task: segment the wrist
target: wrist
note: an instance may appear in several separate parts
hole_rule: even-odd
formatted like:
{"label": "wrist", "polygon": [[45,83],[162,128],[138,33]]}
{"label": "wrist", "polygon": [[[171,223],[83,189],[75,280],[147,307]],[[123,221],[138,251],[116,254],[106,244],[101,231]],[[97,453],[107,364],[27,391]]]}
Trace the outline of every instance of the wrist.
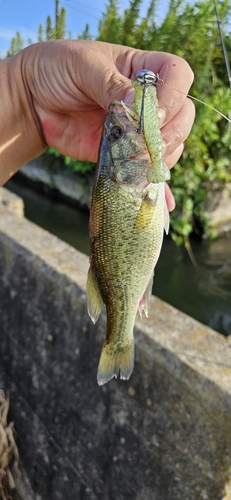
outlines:
{"label": "wrist", "polygon": [[46,146],[39,120],[34,109],[33,101],[28,84],[27,77],[27,73],[30,69],[27,63],[27,55],[26,50],[1,62],[0,63],[0,72],[1,76],[0,83],[0,114],[1,118],[0,129],[0,185],[4,184],[19,168],[29,161],[42,153],[46,148]]}

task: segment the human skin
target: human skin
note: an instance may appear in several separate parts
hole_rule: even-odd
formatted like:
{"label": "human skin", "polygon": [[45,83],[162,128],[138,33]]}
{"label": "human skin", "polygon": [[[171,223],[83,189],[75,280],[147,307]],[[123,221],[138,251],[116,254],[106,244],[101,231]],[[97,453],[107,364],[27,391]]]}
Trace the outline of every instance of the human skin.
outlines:
{"label": "human skin", "polygon": [[[161,132],[163,143],[163,159],[171,169],[182,154],[184,142],[190,132],[194,118],[194,104],[186,97],[193,80],[193,73],[186,61],[178,56],[162,52],[150,52],[103,42],[80,40],[56,40],[32,45],[12,57],[0,62],[1,71],[0,90],[0,185],[4,184],[21,166],[43,153],[47,146],[51,146],[66,156],[96,162],[103,123],[110,103],[114,100],[122,100],[127,103],[133,103],[134,91],[130,80],[135,80],[138,70],[145,68],[159,74],[166,84],[158,86],[158,94]],[[174,199],[168,187],[166,187],[166,197],[169,210],[174,209]]]}

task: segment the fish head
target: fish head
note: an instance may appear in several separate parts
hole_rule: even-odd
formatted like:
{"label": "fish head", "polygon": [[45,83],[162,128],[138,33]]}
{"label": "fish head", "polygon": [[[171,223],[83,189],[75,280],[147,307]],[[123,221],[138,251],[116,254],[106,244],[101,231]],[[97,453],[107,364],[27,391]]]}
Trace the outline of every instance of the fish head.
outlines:
{"label": "fish head", "polygon": [[131,106],[126,105],[122,102],[117,101],[113,101],[109,108],[109,112],[104,123],[101,142],[100,153],[98,163],[101,174],[111,178],[111,180],[125,186],[137,188],[147,185],[147,171],[151,161],[143,133],[138,133],[139,118],[134,112]]}

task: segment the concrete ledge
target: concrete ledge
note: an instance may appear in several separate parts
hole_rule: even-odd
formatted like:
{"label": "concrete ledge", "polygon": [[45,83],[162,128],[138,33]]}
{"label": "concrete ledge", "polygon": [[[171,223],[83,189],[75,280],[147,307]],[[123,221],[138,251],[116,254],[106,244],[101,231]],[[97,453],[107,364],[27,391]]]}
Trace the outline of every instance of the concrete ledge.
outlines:
{"label": "concrete ledge", "polygon": [[0,310],[1,314],[0,359],[2,386],[11,388],[11,418],[15,423],[21,460],[31,485],[36,500],[62,500],[66,498],[101,500],[200,500],[230,500],[231,444],[231,343],[220,335],[153,296],[150,319],[136,322],[136,364],[129,382],[113,381],[103,388],[97,387],[96,374],[98,361],[105,330],[105,314],[94,327],[87,316],[85,287],[88,259],[68,245],[26,220],[15,216],[0,204]]}
{"label": "concrete ledge", "polygon": [[86,210],[90,209],[91,196],[94,176],[92,172],[82,175],[79,173],[56,173],[46,170],[41,164],[41,160],[37,159],[27,164],[22,167],[17,175],[18,176],[22,175],[25,179],[35,187],[38,187],[47,193],[55,194],[60,198],[66,201],[71,205],[78,206]]}
{"label": "concrete ledge", "polygon": [[13,212],[20,217],[24,217],[24,203],[22,199],[17,195],[13,193],[7,189],[3,187],[0,187],[0,203],[2,203],[9,210]]}
{"label": "concrete ledge", "polygon": [[212,227],[216,229],[218,234],[229,232],[231,229],[231,183],[225,183],[223,190],[219,189],[213,189],[213,191],[208,193],[206,204],[206,214],[210,223]]}

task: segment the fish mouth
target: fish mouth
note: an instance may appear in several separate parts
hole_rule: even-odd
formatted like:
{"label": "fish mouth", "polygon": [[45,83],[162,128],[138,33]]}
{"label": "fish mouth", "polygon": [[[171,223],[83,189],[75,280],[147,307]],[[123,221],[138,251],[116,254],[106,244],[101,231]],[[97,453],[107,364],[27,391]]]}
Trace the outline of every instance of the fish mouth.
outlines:
{"label": "fish mouth", "polygon": [[133,155],[127,158],[127,160],[134,161],[135,159],[135,161],[139,160],[142,161],[140,160],[144,161],[143,160],[151,162],[150,161],[150,157],[149,153],[145,150],[140,152],[135,155]]}
{"label": "fish mouth", "polygon": [[139,118],[135,112],[133,108],[133,105],[126,104],[121,101],[114,101],[110,104],[109,109],[109,114],[114,114],[118,116],[126,118],[129,121],[134,124],[136,123],[138,127],[139,123]]}
{"label": "fish mouth", "polygon": [[132,113],[130,114],[135,114],[133,109],[133,105],[131,104],[124,104],[123,101],[117,101],[115,100],[114,102],[113,100],[109,106],[109,112],[121,114],[126,114],[126,109],[130,109],[128,110]]}

